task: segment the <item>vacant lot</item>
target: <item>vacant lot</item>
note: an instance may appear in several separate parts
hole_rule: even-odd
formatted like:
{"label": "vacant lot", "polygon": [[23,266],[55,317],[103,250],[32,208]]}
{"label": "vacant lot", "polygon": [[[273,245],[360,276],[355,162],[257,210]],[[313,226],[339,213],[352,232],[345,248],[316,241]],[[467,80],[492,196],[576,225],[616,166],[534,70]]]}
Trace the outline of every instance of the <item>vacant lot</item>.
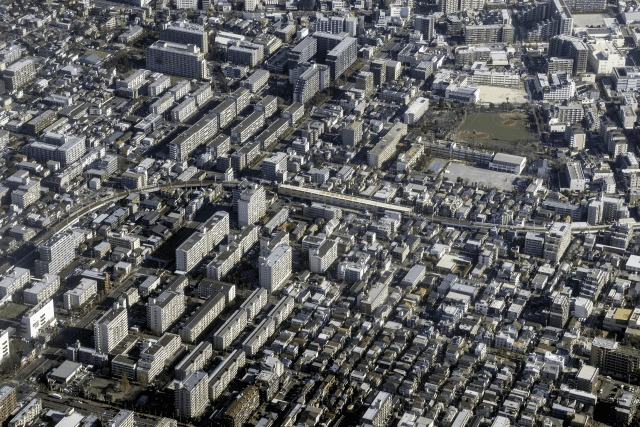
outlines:
{"label": "vacant lot", "polygon": [[526,145],[528,137],[532,136],[529,127],[529,122],[528,115],[523,113],[474,113],[467,115],[466,119],[459,128],[454,137],[454,141],[475,144],[491,150],[512,152]]}
{"label": "vacant lot", "polygon": [[488,170],[474,167],[459,163],[451,162],[447,167],[443,176],[456,183],[459,177],[467,181],[468,184],[476,183],[479,185],[484,185],[488,187],[508,191],[512,191],[514,182],[517,177],[516,175]]}
{"label": "vacant lot", "polygon": [[8,302],[0,311],[0,318],[11,319],[19,319],[20,317],[28,308],[26,305],[19,304],[11,302]]}

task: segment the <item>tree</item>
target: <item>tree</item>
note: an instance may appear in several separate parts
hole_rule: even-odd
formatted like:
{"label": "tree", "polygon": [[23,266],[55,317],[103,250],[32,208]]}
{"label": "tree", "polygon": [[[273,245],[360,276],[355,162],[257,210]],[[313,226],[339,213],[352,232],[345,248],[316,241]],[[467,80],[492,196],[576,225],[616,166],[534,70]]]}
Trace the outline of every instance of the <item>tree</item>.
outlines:
{"label": "tree", "polygon": [[122,393],[125,395],[126,395],[129,393],[130,389],[130,384],[128,378],[126,374],[123,374],[121,380],[120,384]]}

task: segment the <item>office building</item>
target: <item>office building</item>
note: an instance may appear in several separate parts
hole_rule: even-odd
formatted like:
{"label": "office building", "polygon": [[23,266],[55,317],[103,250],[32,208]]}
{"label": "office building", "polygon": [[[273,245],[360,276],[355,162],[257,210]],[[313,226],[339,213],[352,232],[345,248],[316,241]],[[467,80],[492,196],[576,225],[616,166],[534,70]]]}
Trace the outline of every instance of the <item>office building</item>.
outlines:
{"label": "office building", "polygon": [[33,80],[35,79],[36,75],[35,63],[33,59],[23,59],[14,63],[5,69],[3,73],[3,78],[5,85],[6,91],[15,91],[25,86]]}
{"label": "office building", "polygon": [[267,257],[259,257],[259,268],[260,286],[266,289],[271,293],[277,291],[291,274],[292,270],[292,248],[287,244],[277,246]]}
{"label": "office building", "polygon": [[546,235],[545,240],[543,257],[551,262],[558,263],[563,256],[571,241],[571,227],[570,223],[554,223],[550,228]]}
{"label": "office building", "polygon": [[227,52],[227,60],[232,63],[238,65],[244,65],[254,69],[264,58],[264,46],[261,44],[244,41],[237,41],[228,47]]}
{"label": "office building", "polygon": [[525,255],[533,257],[540,257],[543,255],[544,243],[544,233],[527,232],[525,236],[525,246],[524,251]]}
{"label": "office building", "polygon": [[249,385],[240,393],[236,399],[226,410],[222,416],[222,424],[226,427],[242,427],[249,419],[253,413],[258,407],[260,403],[259,393],[259,389],[253,385]]}
{"label": "office building", "polygon": [[208,397],[208,376],[206,372],[201,371],[197,371],[190,374],[184,381],[175,381],[175,409],[177,414],[182,417],[191,418],[196,418],[203,414],[209,401]]}
{"label": "office building", "polygon": [[146,49],[146,68],[153,71],[190,78],[200,79],[204,79],[208,77],[208,70],[206,61],[204,55],[196,45],[190,44],[186,45],[167,41],[156,41]]}
{"label": "office building", "polygon": [[40,259],[35,261],[35,271],[37,277],[42,277],[46,274],[58,274],[75,259],[75,243],[72,234],[58,234],[42,244],[39,248]]}
{"label": "office building", "polygon": [[113,307],[109,309],[106,313],[97,320],[94,325],[94,345],[97,352],[107,354],[117,346],[128,334],[128,315],[126,306],[124,304],[114,303]]}
{"label": "office building", "polygon": [[184,21],[177,21],[165,25],[165,28],[159,32],[159,40],[171,42],[186,45],[191,44],[197,46],[202,53],[206,54],[208,51],[208,34],[202,26]]}
{"label": "office building", "polygon": [[266,195],[264,186],[254,185],[245,189],[240,193],[237,201],[238,217],[238,222],[240,227],[246,226],[257,222],[266,214]]}
{"label": "office building", "polygon": [[366,411],[362,418],[362,422],[368,423],[376,427],[382,427],[386,425],[392,413],[393,396],[389,393],[383,391],[379,391],[369,407]]}
{"label": "office building", "polygon": [[621,91],[636,91],[640,90],[640,67],[634,66],[633,67],[629,66],[630,67],[615,67],[613,70],[612,79],[614,83],[616,90]]}
{"label": "office building", "polygon": [[156,298],[150,298],[147,304],[147,325],[150,330],[159,335],[164,333],[184,312],[186,308],[186,298],[182,291],[175,292],[168,289]]}

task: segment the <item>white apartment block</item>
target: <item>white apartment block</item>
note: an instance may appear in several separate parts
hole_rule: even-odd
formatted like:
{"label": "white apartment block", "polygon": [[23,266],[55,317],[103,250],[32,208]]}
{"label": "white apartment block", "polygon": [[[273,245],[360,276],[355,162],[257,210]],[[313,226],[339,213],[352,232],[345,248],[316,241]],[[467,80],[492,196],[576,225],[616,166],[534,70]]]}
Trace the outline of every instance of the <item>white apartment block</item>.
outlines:
{"label": "white apartment block", "polygon": [[0,362],[6,358],[10,357],[10,347],[9,334],[8,330],[0,330]]}
{"label": "white apartment block", "polygon": [[183,292],[176,292],[169,290],[164,292],[156,298],[150,298],[147,304],[147,324],[150,330],[158,334],[163,334],[184,312],[186,308],[186,299]]}
{"label": "white apartment block", "polygon": [[75,244],[71,234],[56,235],[43,244],[39,248],[40,259],[35,262],[36,277],[41,277],[45,274],[57,274],[60,272],[75,259]]}
{"label": "white apartment block", "polygon": [[247,324],[247,311],[243,309],[238,309],[213,335],[213,345],[216,350],[226,350],[245,328]]}
{"label": "white apartment block", "polygon": [[417,123],[428,109],[429,105],[429,99],[422,97],[418,97],[410,104],[407,109],[403,115],[403,122],[409,125],[413,125]]}
{"label": "white apartment block", "polygon": [[82,306],[97,294],[97,281],[86,278],[83,278],[77,287],[64,293],[63,298],[63,305],[66,310],[69,310],[73,308]]}
{"label": "white apartment block", "polygon": [[146,51],[146,64],[148,69],[153,71],[190,78],[203,79],[208,78],[208,73],[207,64],[204,55],[196,45],[189,44],[185,45],[171,42],[161,41],[157,41],[149,46]]}
{"label": "white apartment block", "polygon": [[257,315],[266,305],[268,301],[268,292],[263,288],[258,288],[250,294],[245,301],[241,304],[240,309],[243,309],[247,311],[247,316],[248,322],[252,322]]}
{"label": "white apartment block", "polygon": [[276,324],[273,318],[266,318],[254,329],[242,343],[242,348],[248,357],[252,357],[256,356],[259,350],[264,346],[267,341],[274,333]]}
{"label": "white apartment block", "polygon": [[281,298],[274,308],[268,313],[267,317],[274,319],[277,327],[286,319],[290,316],[295,306],[295,301],[291,296],[286,296]]}
{"label": "white apartment block", "polygon": [[16,292],[24,287],[30,280],[30,271],[27,269],[17,267],[13,267],[5,276],[0,282],[0,297],[4,297],[8,295],[12,295]]}
{"label": "white apartment block", "polygon": [[260,286],[266,289],[271,293],[277,291],[291,274],[292,270],[292,250],[289,245],[285,244],[276,247],[268,257],[259,257],[259,274]]}
{"label": "white apartment block", "polygon": [[24,427],[31,424],[33,421],[39,417],[43,410],[42,399],[38,398],[34,398],[18,412],[16,414],[9,422],[9,427]]}
{"label": "white apartment block", "polygon": [[48,300],[60,289],[60,277],[53,274],[44,274],[42,279],[34,284],[31,288],[24,291],[24,303],[30,305],[37,305],[44,301]]}
{"label": "white apartment block", "polygon": [[177,122],[182,122],[190,116],[197,110],[196,103],[196,98],[190,97],[184,100],[177,106],[171,111],[171,120]]}
{"label": "white apartment block", "polygon": [[235,378],[238,372],[238,370],[245,366],[246,360],[246,353],[242,350],[234,350],[219,364],[209,376],[209,399],[213,401],[217,400],[222,395],[229,385]]}
{"label": "white apartment block", "polygon": [[137,236],[132,236],[127,234],[123,232],[112,232],[107,234],[107,240],[113,248],[117,247],[121,247],[132,250],[138,249],[140,246],[140,238]]}
{"label": "white apartment block", "polygon": [[176,270],[183,272],[190,272],[203,258],[208,253],[207,248],[207,236],[205,233],[195,232],[184,242],[177,248],[175,253],[176,259]]}
{"label": "white apartment block", "polygon": [[204,341],[199,344],[186,356],[179,362],[175,368],[175,378],[179,380],[183,380],[189,376],[193,372],[203,369],[211,358],[213,354],[213,349],[211,343],[207,341]]}
{"label": "white apartment block", "polygon": [[128,313],[125,304],[114,303],[114,306],[110,309],[100,318],[94,323],[94,341],[95,349],[101,353],[107,354],[121,342],[128,334]]}
{"label": "white apartment block", "polygon": [[50,300],[42,306],[37,306],[32,308],[25,313],[21,321],[21,331],[22,337],[32,339],[37,337],[41,330],[49,326],[55,319],[53,300]]}
{"label": "white apartment block", "polygon": [[175,408],[176,412],[180,417],[195,418],[203,414],[209,401],[208,384],[208,376],[206,372],[200,371],[196,371],[182,381],[175,381]]}
{"label": "white apartment block", "polygon": [[266,195],[264,187],[256,185],[242,191],[238,201],[238,222],[241,227],[246,225],[253,224],[261,219],[266,214]]}
{"label": "white apartment block", "polygon": [[385,391],[379,391],[374,400],[361,419],[366,423],[368,423],[376,427],[382,427],[386,425],[391,413],[393,396]]}
{"label": "white apartment block", "polygon": [[136,372],[137,381],[151,383],[164,368],[166,360],[178,351],[182,343],[179,336],[174,334],[166,333],[155,343],[141,351]]}
{"label": "white apartment block", "polygon": [[205,302],[180,330],[180,335],[183,341],[191,343],[195,342],[198,337],[205,331],[224,309],[226,299],[224,293],[219,293],[212,298]]}
{"label": "white apartment block", "polygon": [[324,274],[326,271],[337,258],[338,254],[338,243],[334,240],[325,240],[318,248],[314,248],[309,251],[310,272],[314,273]]}
{"label": "white apartment block", "polygon": [[122,409],[116,414],[116,416],[107,422],[107,427],[134,427],[134,412],[130,410]]}

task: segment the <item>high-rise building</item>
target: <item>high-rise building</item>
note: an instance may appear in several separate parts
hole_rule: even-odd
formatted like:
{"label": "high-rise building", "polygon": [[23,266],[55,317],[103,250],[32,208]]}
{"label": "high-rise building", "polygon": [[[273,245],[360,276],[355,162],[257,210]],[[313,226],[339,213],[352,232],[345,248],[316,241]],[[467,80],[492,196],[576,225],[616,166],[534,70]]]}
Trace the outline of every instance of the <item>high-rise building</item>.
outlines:
{"label": "high-rise building", "polygon": [[374,90],[374,76],[372,72],[368,71],[361,71],[355,76],[356,84],[356,88],[364,91],[367,96],[372,94]]}
{"label": "high-rise building", "polygon": [[150,298],[147,304],[147,325],[152,331],[158,334],[162,334],[183,314],[186,308],[186,299],[184,293],[180,291],[178,292],[167,290],[156,298]]}
{"label": "high-rise building", "polygon": [[557,294],[554,298],[552,302],[549,317],[549,325],[556,328],[564,328],[569,318],[570,304],[569,298],[563,294]]}
{"label": "high-rise building", "polygon": [[416,31],[420,32],[426,41],[432,40],[435,36],[435,17],[432,15],[428,16],[416,15],[414,26]]}
{"label": "high-rise building", "polygon": [[238,200],[238,222],[241,227],[253,224],[261,219],[266,214],[266,194],[263,186],[255,185],[243,190],[240,194]]}
{"label": "high-rise building", "polygon": [[244,11],[252,12],[255,11],[256,8],[259,3],[259,0],[244,0]]}
{"label": "high-rise building", "polygon": [[191,44],[186,45],[167,41],[157,41],[149,46],[146,51],[146,67],[152,71],[175,75],[189,78],[204,79],[208,76],[208,70],[206,61],[204,55],[198,46]]}
{"label": "high-rise building", "polygon": [[5,86],[8,91],[14,91],[23,87],[36,78],[36,74],[35,63],[33,59],[24,59],[19,61],[18,61],[6,68],[3,73],[3,79],[5,83]]}
{"label": "high-rise building", "polygon": [[169,23],[164,30],[160,31],[159,40],[187,45],[190,44],[198,46],[201,52],[206,54],[208,51],[208,35],[202,26],[184,21],[179,21],[177,22]]}
{"label": "high-rise building", "polygon": [[545,237],[544,250],[543,257],[546,259],[556,263],[560,261],[571,241],[571,227],[570,223],[554,223],[550,228]]}
{"label": "high-rise building", "polygon": [[278,152],[271,155],[271,156],[263,160],[261,167],[262,174],[262,178],[266,180],[273,181],[280,181],[279,176],[282,176],[283,172],[287,172],[287,163],[288,157],[286,153],[282,152]]}
{"label": "high-rise building", "polygon": [[187,378],[182,381],[175,381],[175,410],[178,415],[188,418],[195,418],[203,414],[209,401],[208,388],[208,376],[206,372],[201,371],[197,371],[190,374]]}
{"label": "high-rise building", "polygon": [[259,274],[260,286],[266,289],[270,292],[275,292],[280,288],[291,274],[292,270],[292,248],[287,244],[283,244],[275,247],[271,253],[265,257],[261,256],[259,259]]}
{"label": "high-rise building", "polygon": [[350,146],[354,146],[362,140],[363,136],[363,121],[356,120],[352,122],[343,126],[342,133],[342,141],[344,145]]}
{"label": "high-rise building", "polygon": [[525,236],[525,246],[524,251],[525,255],[533,257],[540,257],[543,255],[544,241],[545,236],[544,233],[527,232]]}
{"label": "high-rise building", "polygon": [[640,350],[632,347],[622,346],[616,341],[602,338],[595,337],[592,342],[591,348],[590,365],[599,369],[602,375],[609,375],[629,382],[636,381],[640,378]]}
{"label": "high-rise building", "polygon": [[128,334],[128,315],[126,305],[116,302],[106,313],[95,322],[94,327],[94,343],[96,351],[107,354],[121,342]]}
{"label": "high-rise building", "polygon": [[386,64],[384,60],[379,59],[371,62],[370,69],[374,76],[374,86],[379,87],[384,84],[387,80],[386,79]]}
{"label": "high-rise building", "polygon": [[316,249],[311,249],[309,252],[309,257],[310,271],[313,273],[317,273],[321,274],[325,273],[330,266],[337,258],[338,253],[337,250],[338,246],[336,240],[327,240]]}
{"label": "high-rise building", "polygon": [[60,234],[53,237],[41,245],[39,248],[40,260],[35,261],[35,271],[37,277],[41,277],[45,274],[57,274],[60,272],[75,259],[75,246],[72,234]]}
{"label": "high-rise building", "polygon": [[585,73],[587,69],[588,59],[588,48],[581,38],[571,36],[562,34],[551,38],[549,42],[549,57],[567,58],[573,60],[573,67],[571,71],[572,74],[578,74]]}
{"label": "high-rise building", "polygon": [[116,416],[107,422],[107,427],[134,427],[135,423],[134,422],[134,412],[130,410],[122,409],[116,414]]}
{"label": "high-rise building", "polygon": [[334,80],[341,76],[357,59],[357,39],[353,37],[345,37],[343,40],[326,54],[325,63],[330,67],[331,75],[331,79]]}
{"label": "high-rise building", "polygon": [[293,85],[293,97],[294,101],[303,104],[311,100],[317,92],[324,89],[329,85],[330,78],[330,69],[327,65],[303,63],[291,70],[290,71],[290,78],[294,76]]}
{"label": "high-rise building", "polygon": [[387,60],[385,61],[386,75],[386,82],[391,82],[396,80],[400,77],[402,68],[400,61]]}

